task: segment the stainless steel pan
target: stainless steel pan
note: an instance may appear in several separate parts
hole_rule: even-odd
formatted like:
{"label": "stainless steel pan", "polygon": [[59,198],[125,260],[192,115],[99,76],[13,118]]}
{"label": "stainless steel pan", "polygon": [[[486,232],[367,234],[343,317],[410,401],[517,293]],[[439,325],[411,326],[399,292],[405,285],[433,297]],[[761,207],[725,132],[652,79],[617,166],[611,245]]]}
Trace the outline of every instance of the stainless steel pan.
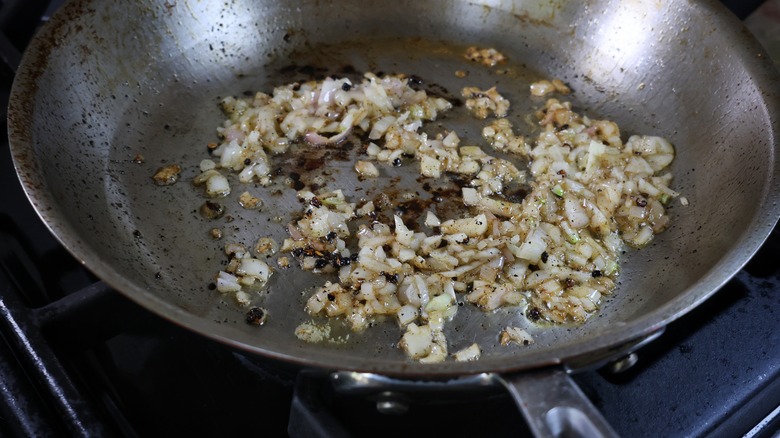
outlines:
{"label": "stainless steel pan", "polygon": [[[374,373],[409,378],[443,378],[488,373],[482,377],[559,365],[571,369],[621,355],[706,299],[743,266],[761,244],[780,215],[780,158],[780,80],[769,59],[738,21],[714,1],[566,1],[556,0],[396,1],[163,1],[105,2],[79,0],[68,2],[42,30],[25,53],[12,92],[8,120],[10,142],[18,174],[32,203],[58,239],[95,274],[138,303],[180,325],[243,350],[303,366]],[[560,78],[572,86],[575,106],[588,115],[616,119],[625,134],[650,133],[670,138],[677,150],[674,187],[691,201],[687,208],[677,204],[671,209],[673,225],[648,248],[625,254],[619,287],[597,316],[581,328],[529,329],[538,342],[525,349],[497,346],[497,331],[506,325],[528,325],[515,308],[486,315],[466,305],[454,320],[448,336],[453,350],[477,341],[484,351],[477,363],[411,364],[394,345],[400,334],[392,321],[375,327],[339,346],[304,344],[293,335],[294,328],[306,319],[303,290],[323,280],[294,269],[275,273],[268,292],[255,298],[270,313],[267,325],[258,328],[243,323],[243,310],[207,287],[219,266],[221,246],[229,240],[251,244],[258,236],[271,235],[281,242],[291,214],[298,208],[291,195],[275,196],[257,189],[267,200],[261,213],[228,207],[233,223],[220,223],[226,234],[222,241],[214,241],[206,234],[214,225],[195,212],[204,199],[190,184],[221,119],[218,98],[271,87],[312,74],[346,74],[353,70],[414,73],[438,93],[456,95],[463,85],[496,86],[513,101],[517,123],[541,102],[528,100],[528,83],[539,78]],[[493,46],[510,57],[507,65],[487,70],[462,58],[465,45]],[[157,167],[174,162],[184,167],[181,182],[167,187],[154,186],[149,179]],[[476,123],[456,112],[440,121],[473,143],[480,142]],[[347,162],[330,161],[335,181],[350,194],[361,195]],[[406,176],[401,189],[417,187],[413,177]],[[454,70],[469,71],[467,79],[455,77]]]}

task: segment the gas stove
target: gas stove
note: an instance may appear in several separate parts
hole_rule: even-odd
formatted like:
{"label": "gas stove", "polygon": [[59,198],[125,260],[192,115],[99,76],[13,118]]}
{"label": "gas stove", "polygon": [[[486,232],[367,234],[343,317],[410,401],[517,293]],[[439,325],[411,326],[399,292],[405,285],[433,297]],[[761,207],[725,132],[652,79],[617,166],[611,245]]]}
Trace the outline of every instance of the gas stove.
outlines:
{"label": "gas stove", "polygon": [[[327,378],[315,371],[298,371],[246,355],[181,328],[146,311],[94,277],[57,242],[30,206],[14,174],[4,122],[0,153],[0,423],[0,436],[222,436],[249,435],[278,436],[360,436],[370,429],[372,436],[422,435],[481,436],[516,436],[528,431],[509,395],[490,393],[439,400],[429,398],[390,403],[335,391]],[[575,380],[621,436],[775,437],[780,425],[780,314],[774,313],[780,303],[780,229],[776,229],[752,261],[708,301],[669,326],[663,335],[636,353],[636,362],[575,374]],[[39,24],[57,8],[58,1],[6,1],[0,3],[0,72],[0,107],[5,108],[19,55]],[[745,21],[780,63],[780,0],[769,0]],[[745,18],[745,2],[734,2],[733,10]],[[468,412],[472,421],[458,421],[459,413]]]}

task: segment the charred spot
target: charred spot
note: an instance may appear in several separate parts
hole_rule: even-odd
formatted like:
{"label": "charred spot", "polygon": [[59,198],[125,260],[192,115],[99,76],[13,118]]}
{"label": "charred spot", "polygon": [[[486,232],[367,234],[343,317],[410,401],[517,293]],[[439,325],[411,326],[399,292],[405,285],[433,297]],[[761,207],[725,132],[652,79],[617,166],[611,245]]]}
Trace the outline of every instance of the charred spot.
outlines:
{"label": "charred spot", "polygon": [[408,86],[416,91],[423,85],[423,81],[419,76],[415,75],[412,75],[407,78],[407,84]]}
{"label": "charred spot", "polygon": [[323,68],[310,65],[301,66],[297,69],[299,73],[311,77],[315,77],[319,76],[324,75],[326,70]]}
{"label": "charred spot", "polygon": [[335,301],[336,296],[332,293],[328,293],[327,295],[327,299],[332,302]]}
{"label": "charred spot", "polygon": [[298,258],[302,256],[304,252],[304,249],[300,248],[294,248],[292,251],[293,256],[297,257]]}
{"label": "charred spot", "polygon": [[534,307],[530,307],[527,312],[527,316],[530,320],[534,321],[538,321],[541,317],[542,316],[541,312],[538,308]]}
{"label": "charred spot", "polygon": [[641,197],[637,197],[635,200],[635,204],[640,207],[644,207],[647,205],[647,201],[645,198]]}
{"label": "charred spot", "polygon": [[282,67],[282,68],[278,69],[280,74],[288,75],[293,74],[297,71],[298,67],[297,65],[293,64]]}
{"label": "charred spot", "polygon": [[251,164],[251,159],[247,158],[244,160],[244,164],[247,165]]}
{"label": "charred spot", "polygon": [[399,279],[399,275],[396,273],[392,273],[382,272],[381,275],[383,275],[388,282],[392,284],[397,284]]}
{"label": "charred spot", "polygon": [[246,319],[245,320],[247,324],[252,325],[259,326],[264,324],[267,318],[267,312],[263,309],[259,307],[253,307],[249,309],[246,315]]}
{"label": "charred spot", "polygon": [[211,219],[217,219],[222,217],[225,213],[225,207],[220,204],[216,202],[210,201],[206,201],[200,208],[200,213],[204,218]]}
{"label": "charred spot", "polygon": [[545,250],[541,255],[541,260],[544,264],[545,263],[548,261],[549,255]]}
{"label": "charred spot", "polygon": [[320,207],[322,206],[322,202],[315,196],[310,200],[310,204],[315,207]]}
{"label": "charred spot", "polygon": [[533,264],[532,264],[528,266],[529,271],[534,272],[538,271],[540,269],[537,265]]}
{"label": "charred spot", "polygon": [[576,281],[572,278],[569,277],[564,280],[564,283],[565,287],[570,288],[575,286],[576,285]]}
{"label": "charred spot", "polygon": [[350,260],[354,262],[358,260],[358,254],[356,253],[354,254],[352,254],[349,258]]}
{"label": "charred spot", "polygon": [[342,88],[343,91],[349,91],[352,87],[349,83],[345,82],[346,83],[343,83],[341,88]]}
{"label": "charred spot", "polygon": [[602,276],[603,275],[601,271],[599,270],[593,270],[591,273],[592,278],[598,278]]}
{"label": "charred spot", "polygon": [[321,269],[325,267],[329,264],[327,260],[323,258],[317,258],[314,265],[316,269]]}
{"label": "charred spot", "polygon": [[521,203],[527,196],[529,192],[524,188],[518,188],[518,189],[506,192],[505,194],[507,201],[514,203]]}
{"label": "charred spot", "polygon": [[213,283],[209,283],[207,286],[207,289],[210,290],[216,290],[217,285]]}
{"label": "charred spot", "polygon": [[336,268],[340,268],[351,264],[351,259],[348,257],[342,257],[339,253],[335,253],[332,258],[332,265]]}
{"label": "charred spot", "polygon": [[350,64],[346,64],[342,66],[341,66],[339,70],[340,73],[347,75],[351,75],[358,74],[357,70],[351,65]]}
{"label": "charred spot", "polygon": [[332,242],[335,238],[336,240],[337,235],[334,231],[330,231],[325,237],[325,238],[328,242]]}

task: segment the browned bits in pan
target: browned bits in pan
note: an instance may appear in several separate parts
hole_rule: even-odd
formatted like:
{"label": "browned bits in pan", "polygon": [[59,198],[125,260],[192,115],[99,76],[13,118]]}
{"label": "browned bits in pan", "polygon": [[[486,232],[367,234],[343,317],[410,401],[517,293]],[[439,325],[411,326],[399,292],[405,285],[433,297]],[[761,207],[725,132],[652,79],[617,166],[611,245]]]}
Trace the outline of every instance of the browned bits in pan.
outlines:
{"label": "browned bits in pan", "polygon": [[257,326],[261,326],[266,322],[267,318],[267,313],[264,308],[257,307],[253,307],[249,309],[246,315],[246,320],[247,324]]}
{"label": "browned bits in pan", "polygon": [[217,219],[222,217],[225,213],[225,207],[220,204],[216,202],[210,201],[206,201],[201,206],[199,211],[202,216],[207,219]]}
{"label": "browned bits in pan", "polygon": [[481,49],[472,45],[466,49],[465,58],[472,61],[477,62],[489,67],[493,67],[497,64],[506,60],[504,55],[493,48],[485,48]]}
{"label": "browned bits in pan", "polygon": [[177,182],[182,169],[179,165],[173,164],[167,166],[161,167],[158,169],[152,178],[155,184],[160,186],[164,186],[171,185]]}

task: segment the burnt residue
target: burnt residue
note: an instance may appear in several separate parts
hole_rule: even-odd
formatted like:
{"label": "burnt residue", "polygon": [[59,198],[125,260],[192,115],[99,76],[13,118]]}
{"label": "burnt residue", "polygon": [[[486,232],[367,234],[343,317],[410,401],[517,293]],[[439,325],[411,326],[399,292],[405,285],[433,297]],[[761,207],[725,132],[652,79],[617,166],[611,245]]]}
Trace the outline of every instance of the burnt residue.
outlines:
{"label": "burnt residue", "polygon": [[201,216],[207,219],[218,219],[222,217],[225,213],[225,207],[219,203],[207,200],[201,206],[199,210]]}
{"label": "burnt residue", "polygon": [[361,140],[353,134],[340,144],[333,144],[314,146],[309,145],[302,140],[293,142],[287,152],[274,157],[275,166],[273,172],[274,176],[288,177],[288,185],[298,191],[307,187],[314,192],[320,186],[313,181],[318,177],[324,177],[328,180],[332,180],[334,176],[334,169],[330,164],[334,162],[352,162],[354,159],[353,155],[357,152],[362,151]]}
{"label": "burnt residue", "polygon": [[431,188],[429,192],[431,195],[432,204],[434,213],[442,220],[450,218],[461,217],[467,216],[471,214],[471,208],[465,205],[462,200],[462,188],[467,184],[459,184],[451,180],[449,184]]}
{"label": "burnt residue", "polygon": [[301,180],[301,175],[297,172],[290,172],[288,175],[289,177],[292,182],[292,187],[297,191],[302,190],[305,186],[305,185]]}
{"label": "burnt residue", "polygon": [[351,64],[343,64],[338,70],[338,72],[345,76],[356,76],[360,74]]}
{"label": "burnt residue", "polygon": [[418,178],[423,190],[417,191],[398,189],[399,180],[391,180],[389,185],[371,199],[375,208],[373,219],[380,222],[390,224],[394,223],[393,216],[399,216],[407,227],[415,231],[421,231],[427,214],[429,210],[442,220],[465,216],[473,214],[470,208],[463,203],[461,193],[461,186],[448,179],[436,179]]}
{"label": "burnt residue", "polygon": [[300,64],[289,64],[278,69],[278,73],[277,77],[283,82],[289,82],[302,80],[306,81],[310,80],[314,80],[318,81],[323,79],[332,73],[327,68],[310,64],[298,65]]}
{"label": "burnt residue", "polygon": [[463,106],[463,102],[457,95],[453,94],[445,87],[437,83],[430,81],[426,81],[424,86],[420,88],[422,88],[427,94],[443,98],[447,100],[455,107],[459,107]]}
{"label": "burnt residue", "polygon": [[525,186],[520,186],[518,187],[510,187],[504,190],[504,195],[507,201],[514,203],[520,203],[528,196],[529,192],[529,187]]}
{"label": "burnt residue", "polygon": [[247,324],[255,326],[260,326],[266,323],[268,313],[266,310],[260,307],[251,307],[247,313],[245,320]]}
{"label": "burnt residue", "polygon": [[402,201],[397,203],[393,212],[394,214],[399,216],[408,227],[414,231],[418,231],[418,219],[424,218],[426,213],[430,208],[433,202],[432,198],[423,199],[419,198],[411,199],[412,200]]}

